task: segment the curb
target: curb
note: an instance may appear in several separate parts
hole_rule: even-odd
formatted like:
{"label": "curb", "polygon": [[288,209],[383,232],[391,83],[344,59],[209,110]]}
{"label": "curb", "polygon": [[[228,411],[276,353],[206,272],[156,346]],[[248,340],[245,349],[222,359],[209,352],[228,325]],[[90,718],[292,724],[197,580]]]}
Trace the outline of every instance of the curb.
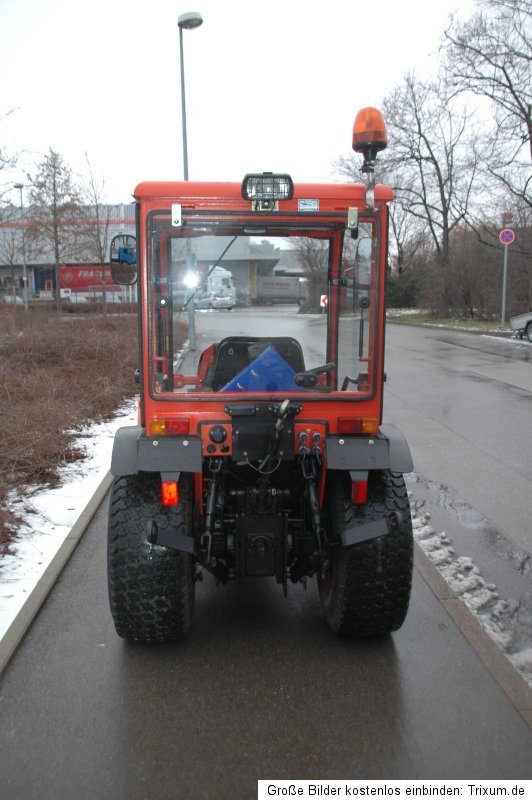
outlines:
{"label": "curb", "polygon": [[113,476],[108,472],[104,477],[69,532],[29,595],[22,607],[0,641],[0,677],[4,671],[60,575],[63,569],[74,552],[87,528],[112,484]]}
{"label": "curb", "polygon": [[489,635],[480,622],[455,593],[416,541],[414,545],[415,552],[414,563],[417,571],[468,642],[514,707],[528,725],[532,727],[532,690],[524,677],[517,669],[499,646]]}

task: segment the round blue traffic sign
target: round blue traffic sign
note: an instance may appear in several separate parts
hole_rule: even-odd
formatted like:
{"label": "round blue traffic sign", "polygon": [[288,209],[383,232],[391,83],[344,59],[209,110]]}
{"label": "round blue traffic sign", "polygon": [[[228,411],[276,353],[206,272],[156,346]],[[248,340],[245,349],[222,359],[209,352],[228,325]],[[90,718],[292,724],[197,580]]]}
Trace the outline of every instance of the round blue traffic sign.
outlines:
{"label": "round blue traffic sign", "polygon": [[515,239],[515,234],[513,230],[509,229],[503,229],[499,235],[499,239],[502,244],[507,245],[512,244]]}

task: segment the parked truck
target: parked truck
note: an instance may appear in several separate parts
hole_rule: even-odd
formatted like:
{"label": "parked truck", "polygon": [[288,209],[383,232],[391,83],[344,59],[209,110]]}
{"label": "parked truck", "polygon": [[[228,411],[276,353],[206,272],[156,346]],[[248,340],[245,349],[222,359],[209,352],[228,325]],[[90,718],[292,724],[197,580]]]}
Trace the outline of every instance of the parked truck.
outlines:
{"label": "parked truck", "polygon": [[232,272],[224,267],[218,266],[210,266],[205,277],[201,282],[200,286],[206,291],[218,295],[223,295],[230,296],[233,300],[234,305],[235,290]]}
{"label": "parked truck", "polygon": [[251,303],[259,305],[272,305],[276,303],[296,303],[303,306],[307,298],[307,282],[306,278],[277,276],[271,276],[257,278],[255,290],[251,292]]}

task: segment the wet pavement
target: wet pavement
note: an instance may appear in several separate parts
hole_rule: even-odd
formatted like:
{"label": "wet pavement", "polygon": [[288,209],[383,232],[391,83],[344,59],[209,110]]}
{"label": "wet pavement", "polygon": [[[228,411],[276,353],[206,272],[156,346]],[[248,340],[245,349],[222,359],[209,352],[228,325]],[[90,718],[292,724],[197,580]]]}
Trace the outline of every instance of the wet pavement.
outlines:
{"label": "wet pavement", "polygon": [[532,553],[532,445],[530,437],[532,413],[532,346],[527,342],[508,341],[491,337],[398,325],[387,325],[384,421],[397,424],[405,435],[412,451],[415,471],[425,480],[446,487],[521,549]]}
{"label": "wet pavement", "polygon": [[416,472],[407,481],[420,514],[428,514],[433,531],[446,537],[440,544],[430,537],[427,550],[452,584],[462,565],[477,570],[482,581],[470,605],[478,604],[476,611],[509,656],[526,661],[524,674],[532,681],[532,469],[532,345],[527,342],[429,328],[389,325],[387,333],[385,419],[400,426],[411,447]]}
{"label": "wet pavement", "polygon": [[[106,509],[103,505],[0,683],[0,766],[2,793],[8,800],[63,797],[90,798],[254,798],[258,778],[346,779],[369,778],[532,779],[532,732],[511,697],[525,697],[519,678],[514,696],[494,678],[494,646],[478,630],[464,604],[432,580],[423,555],[416,570],[410,612],[402,629],[383,641],[355,642],[332,637],[323,622],[315,585],[290,587],[287,601],[271,579],[217,589],[210,577],[199,585],[191,637],[176,646],[133,646],[116,637],[108,608],[105,559]],[[421,539],[437,539],[439,548],[478,565],[488,585],[516,600],[514,619],[526,622],[530,590],[529,547],[532,494],[524,423],[529,421],[528,359],[513,359],[479,337],[456,337],[395,326],[388,333],[385,420],[401,426],[412,448],[417,473],[407,478],[420,518],[426,513],[437,536],[418,530]],[[485,377],[493,369],[498,378]]]}
{"label": "wet pavement", "polygon": [[0,690],[0,768],[5,798],[132,798],[254,798],[258,778],[354,779],[359,778],[532,778],[532,732],[416,570],[411,610],[402,629],[383,641],[355,642],[332,637],[324,625],[315,588],[290,587],[287,601],[273,581],[254,581],[242,587],[217,588],[209,578],[199,585],[193,630],[189,638],[176,646],[133,646],[115,635],[107,604],[105,568],[106,506],[99,512],[3,678]]}

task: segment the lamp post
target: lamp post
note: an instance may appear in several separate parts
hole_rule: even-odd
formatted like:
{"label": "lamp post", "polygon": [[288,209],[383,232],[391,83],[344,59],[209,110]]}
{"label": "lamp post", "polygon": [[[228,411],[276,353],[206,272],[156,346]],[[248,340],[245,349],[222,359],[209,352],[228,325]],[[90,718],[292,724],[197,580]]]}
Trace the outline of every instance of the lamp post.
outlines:
{"label": "lamp post", "polygon": [[19,183],[13,185],[15,189],[19,190],[20,194],[21,223],[22,225],[22,246],[23,268],[23,296],[25,311],[28,312],[28,296],[27,292],[28,286],[28,281],[26,259],[25,236],[25,220],[23,198],[23,184]]}
{"label": "lamp post", "polygon": [[203,22],[201,15],[197,12],[187,12],[179,16],[178,21],[179,32],[180,54],[181,95],[182,119],[183,155],[183,166],[184,180],[188,182],[188,160],[187,139],[186,116],[185,86],[184,71],[183,40],[183,29],[189,30],[199,27]]}
{"label": "lamp post", "polygon": [[[201,15],[197,12],[187,12],[178,17],[180,53],[181,100],[182,120],[183,156],[183,172],[184,180],[188,182],[188,158],[186,116],[185,86],[184,71],[183,40],[183,29],[190,30],[199,27],[203,22]],[[187,302],[189,333],[189,347],[190,351],[196,351],[195,316],[194,302],[193,297],[194,289],[189,287],[188,291]],[[189,242],[187,239],[187,263],[191,256]]]}

